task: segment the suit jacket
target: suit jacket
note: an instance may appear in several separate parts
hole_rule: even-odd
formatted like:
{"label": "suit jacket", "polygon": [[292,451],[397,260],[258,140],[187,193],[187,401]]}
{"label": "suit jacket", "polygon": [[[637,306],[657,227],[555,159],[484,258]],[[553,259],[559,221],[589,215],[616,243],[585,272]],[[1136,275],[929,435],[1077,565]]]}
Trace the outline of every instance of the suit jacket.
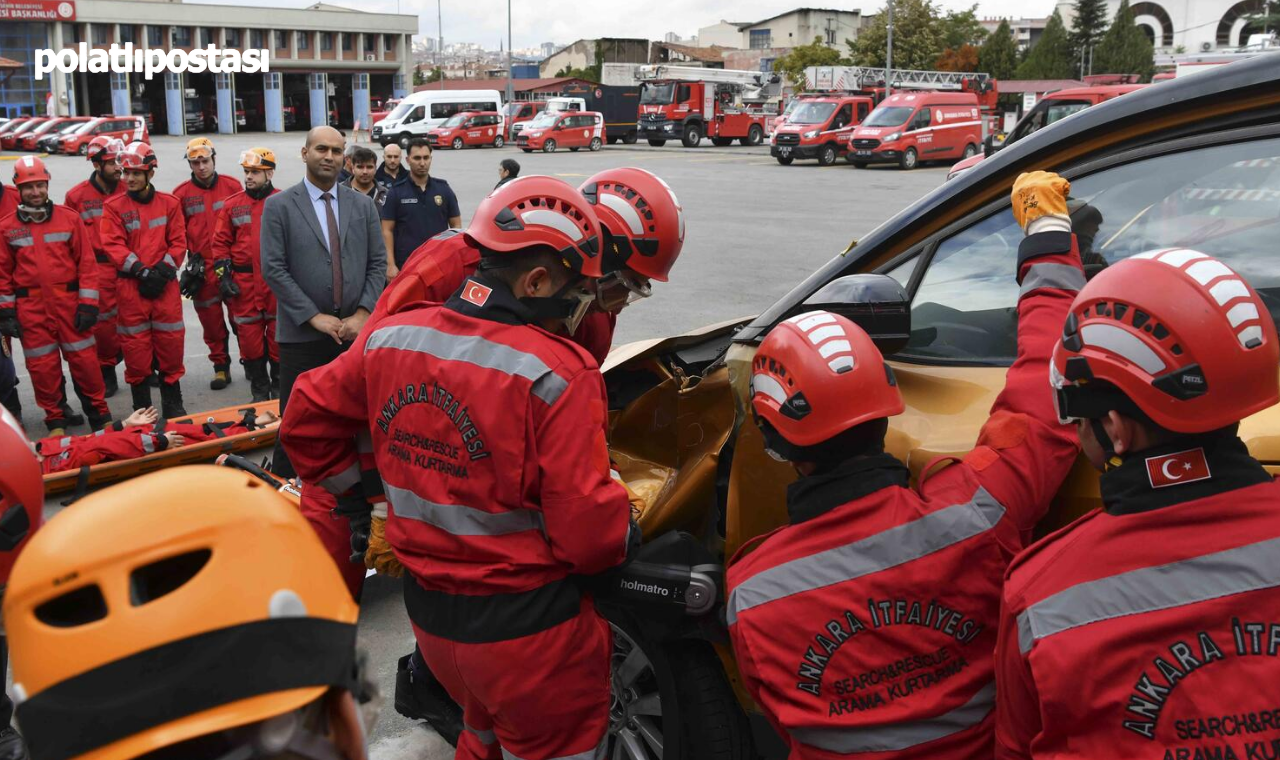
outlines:
{"label": "suit jacket", "polygon": [[[304,184],[300,183],[268,198],[265,203],[261,224],[260,253],[263,277],[277,298],[277,342],[302,342],[328,338],[307,323],[320,312],[332,313],[332,264],[323,233]],[[372,312],[385,285],[386,255],[378,209],[370,197],[336,183],[343,282],[343,301],[337,317],[346,318],[362,307]]]}

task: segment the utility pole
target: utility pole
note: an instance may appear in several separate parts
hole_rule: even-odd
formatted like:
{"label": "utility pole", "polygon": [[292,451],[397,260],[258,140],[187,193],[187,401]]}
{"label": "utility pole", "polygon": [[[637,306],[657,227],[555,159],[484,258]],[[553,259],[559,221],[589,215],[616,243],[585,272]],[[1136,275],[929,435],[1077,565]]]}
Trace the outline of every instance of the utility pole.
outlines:
{"label": "utility pole", "polygon": [[[442,10],[441,8],[442,0],[437,0],[438,20],[438,45],[439,56],[443,59],[444,52],[443,49]],[[440,68],[440,78],[439,82],[441,91],[445,89],[444,74],[442,66]]]}
{"label": "utility pole", "polygon": [[508,29],[507,52],[507,66],[508,72],[506,92],[506,103],[510,104],[513,100],[514,95],[513,82],[514,73],[513,68],[512,39],[512,9],[511,0],[508,0]]}
{"label": "utility pole", "polygon": [[893,0],[888,0],[887,5],[888,20],[886,28],[887,30],[887,61],[886,70],[885,93],[886,98],[892,95],[893,48]]}

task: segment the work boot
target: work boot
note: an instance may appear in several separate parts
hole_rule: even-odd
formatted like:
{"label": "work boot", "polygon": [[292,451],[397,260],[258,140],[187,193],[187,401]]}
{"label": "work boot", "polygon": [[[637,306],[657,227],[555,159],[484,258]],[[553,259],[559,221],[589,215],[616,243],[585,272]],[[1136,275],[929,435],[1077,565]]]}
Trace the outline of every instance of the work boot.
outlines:
{"label": "work boot", "polygon": [[135,411],[148,408],[152,406],[152,399],[150,386],[147,380],[135,385],[130,385],[132,396],[132,406]]}
{"label": "work boot", "polygon": [[394,704],[397,712],[408,719],[425,721],[446,740],[456,741],[463,729],[462,710],[421,661],[421,656],[415,648],[414,653],[398,658]]}
{"label": "work boot", "polygon": [[184,407],[181,389],[179,382],[175,382],[171,384],[165,383],[160,386],[162,415],[166,420],[186,416],[187,412]]}
{"label": "work boot", "polygon": [[29,756],[23,737],[11,726],[5,726],[0,731],[0,760],[29,760]]}
{"label": "work boot", "polygon": [[78,426],[84,424],[85,420],[84,416],[74,411],[64,397],[59,405],[63,416],[63,420],[66,426]]}
{"label": "work boot", "polygon": [[104,383],[104,397],[109,398],[115,395],[118,391],[119,387],[115,365],[102,365],[101,372]]}
{"label": "work boot", "polygon": [[214,375],[210,383],[211,390],[220,390],[224,389],[230,385],[232,381],[229,364],[219,364],[214,366]]}
{"label": "work boot", "polygon": [[245,371],[249,376],[253,403],[263,402],[271,400],[271,387],[265,358],[244,361]]}
{"label": "work boot", "polygon": [[59,426],[55,423],[47,423],[49,434],[47,437],[54,438],[62,437],[66,435],[66,431],[64,427]]}
{"label": "work boot", "polygon": [[[95,432],[101,430],[113,421],[112,414],[108,411],[102,414],[96,414],[92,413],[88,414],[88,419],[91,430]],[[2,756],[0,756],[0,760],[2,760]]]}

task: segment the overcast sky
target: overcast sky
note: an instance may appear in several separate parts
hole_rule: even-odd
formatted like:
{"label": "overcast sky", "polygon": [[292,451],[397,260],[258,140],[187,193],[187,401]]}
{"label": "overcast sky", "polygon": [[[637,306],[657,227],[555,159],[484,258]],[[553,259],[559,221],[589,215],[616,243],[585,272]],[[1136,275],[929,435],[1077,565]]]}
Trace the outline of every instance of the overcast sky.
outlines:
{"label": "overcast sky", "polygon": [[[520,49],[551,41],[564,44],[583,38],[610,36],[661,39],[666,32],[675,32],[685,38],[696,34],[698,28],[721,20],[752,21],[763,19],[801,4],[792,0],[642,0],[511,0],[514,48]],[[444,41],[476,42],[493,49],[506,40],[507,0],[442,0]],[[338,5],[370,11],[419,14],[419,35],[435,37],[437,33],[437,0],[325,0]],[[1046,17],[1055,5],[1054,0],[981,0],[978,4],[979,16]],[[884,1],[845,2],[817,2],[816,7],[860,8],[866,14],[882,10]],[[265,0],[264,5],[300,8],[311,4],[316,0]],[[940,5],[947,10],[968,8],[974,0],[941,0]],[[242,0],[187,0],[198,2],[232,3]]]}

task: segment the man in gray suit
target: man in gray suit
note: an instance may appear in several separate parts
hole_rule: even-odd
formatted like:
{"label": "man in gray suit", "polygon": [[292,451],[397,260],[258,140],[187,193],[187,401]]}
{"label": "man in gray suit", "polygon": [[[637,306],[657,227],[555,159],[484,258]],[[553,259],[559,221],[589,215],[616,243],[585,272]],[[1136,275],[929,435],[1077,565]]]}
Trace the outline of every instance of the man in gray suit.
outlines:
{"label": "man in gray suit", "polygon": [[[327,364],[349,347],[370,315],[385,284],[386,257],[378,209],[372,199],[337,182],[343,164],[344,138],[336,129],[324,126],[311,129],[302,152],[307,174],[302,182],[266,200],[261,223],[261,263],[263,276],[277,299],[276,337],[280,356],[280,408],[283,415],[292,386],[300,373]],[[294,473],[282,449],[277,445],[273,466],[277,475],[292,477]]]}

